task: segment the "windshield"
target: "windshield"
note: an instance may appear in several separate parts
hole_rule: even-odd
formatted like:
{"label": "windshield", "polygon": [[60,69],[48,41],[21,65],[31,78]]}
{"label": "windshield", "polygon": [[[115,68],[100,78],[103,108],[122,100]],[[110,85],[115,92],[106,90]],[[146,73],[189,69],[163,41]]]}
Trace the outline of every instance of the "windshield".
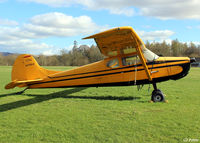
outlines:
{"label": "windshield", "polygon": [[146,58],[147,61],[153,61],[159,58],[159,56],[154,53],[146,48],[147,47],[141,46],[141,48],[145,58]]}

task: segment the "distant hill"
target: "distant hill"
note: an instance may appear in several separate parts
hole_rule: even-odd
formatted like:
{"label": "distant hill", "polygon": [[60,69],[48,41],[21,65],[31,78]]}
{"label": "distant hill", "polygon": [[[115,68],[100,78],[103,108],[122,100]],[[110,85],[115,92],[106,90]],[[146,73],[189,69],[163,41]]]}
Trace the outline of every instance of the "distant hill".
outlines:
{"label": "distant hill", "polygon": [[4,52],[0,52],[1,55],[6,56],[16,54],[14,53]]}

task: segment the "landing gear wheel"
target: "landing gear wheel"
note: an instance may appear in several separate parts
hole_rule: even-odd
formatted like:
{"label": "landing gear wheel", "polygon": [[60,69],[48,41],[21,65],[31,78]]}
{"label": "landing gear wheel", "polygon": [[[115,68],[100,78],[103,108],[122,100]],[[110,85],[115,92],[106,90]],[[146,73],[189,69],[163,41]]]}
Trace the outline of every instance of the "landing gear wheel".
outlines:
{"label": "landing gear wheel", "polygon": [[154,90],[152,93],[151,100],[154,102],[160,102],[165,101],[165,98],[162,92],[160,91],[162,90],[156,89],[158,90]]}
{"label": "landing gear wheel", "polygon": [[153,95],[159,92],[160,93],[162,94],[162,91],[159,89],[155,90],[153,90],[152,95]]}

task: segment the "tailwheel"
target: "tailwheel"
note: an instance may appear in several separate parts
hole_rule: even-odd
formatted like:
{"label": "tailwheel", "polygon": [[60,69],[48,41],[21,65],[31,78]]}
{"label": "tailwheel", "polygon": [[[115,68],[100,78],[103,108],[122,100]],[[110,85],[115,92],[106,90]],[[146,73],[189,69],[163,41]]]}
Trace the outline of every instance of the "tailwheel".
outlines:
{"label": "tailwheel", "polygon": [[161,90],[157,89],[153,90],[152,94],[151,99],[153,102],[161,102],[165,101],[165,98]]}
{"label": "tailwheel", "polygon": [[19,92],[14,93],[17,95],[20,95],[24,93],[28,88],[29,90],[29,87],[28,87],[23,90]]}

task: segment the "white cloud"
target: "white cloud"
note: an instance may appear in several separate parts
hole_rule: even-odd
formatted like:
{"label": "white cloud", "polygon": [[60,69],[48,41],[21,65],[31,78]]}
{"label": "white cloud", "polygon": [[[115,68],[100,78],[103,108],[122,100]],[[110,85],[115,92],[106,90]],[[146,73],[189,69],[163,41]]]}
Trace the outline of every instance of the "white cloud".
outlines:
{"label": "white cloud", "polygon": [[99,10],[104,9],[102,10],[107,10],[112,14],[122,14],[127,16],[131,16],[135,14],[135,10],[131,7],[130,2],[130,0],[125,0],[127,1],[121,0],[78,0],[74,1],[74,3],[82,5],[87,8],[91,10]]}
{"label": "white cloud", "polygon": [[142,31],[137,31],[138,35],[140,36],[143,41],[149,40],[150,41],[156,40],[161,41],[166,39],[170,39],[168,38],[174,34],[174,33],[173,31],[167,30],[160,30],[158,31],[152,31],[148,32]]}
{"label": "white cloud", "polygon": [[4,19],[0,19],[0,25],[9,26],[17,26],[18,24],[18,22],[12,20]]}
{"label": "white cloud", "polygon": [[55,13],[50,13],[38,15],[31,18],[29,24],[25,24],[24,27],[26,30],[32,33],[34,33],[35,36],[41,37],[58,36],[63,37],[67,37],[79,35],[84,34],[84,35],[92,33],[104,27],[102,27],[95,24],[90,17],[86,16],[82,16],[76,17],[69,16],[65,14],[61,13],[53,12]]}
{"label": "white cloud", "polygon": [[[42,55],[54,55],[55,53],[52,49],[48,50],[47,50],[42,53]],[[58,53],[56,53],[56,54],[57,54]]]}
{"label": "white cloud", "polygon": [[5,41],[0,39],[0,47],[1,51],[11,52],[16,53],[25,53],[38,54],[42,53],[46,51],[50,51],[48,50],[53,49],[56,47],[50,45],[44,44],[46,43],[35,42],[34,40],[28,39],[22,39],[14,40],[8,39]]}
{"label": "white cloud", "polygon": [[[138,5],[139,8],[141,8],[141,14],[145,16],[150,16],[155,17],[161,19],[200,19],[200,10],[199,12],[200,1],[196,0],[173,0],[163,1],[151,0],[153,1],[149,1],[149,5],[148,3],[144,6]],[[148,0],[143,1],[144,2]]]}
{"label": "white cloud", "polygon": [[29,2],[33,2],[41,4],[43,4],[53,7],[67,7],[71,5],[72,3],[73,5],[73,0],[20,0],[18,1]]}
{"label": "white cloud", "polygon": [[98,0],[47,0],[22,0],[20,1],[33,2],[44,4],[54,7],[65,7],[73,5],[81,5],[88,9],[93,10],[99,10],[103,9],[108,11],[113,14],[121,14],[129,16],[136,14],[135,12],[136,8],[138,10],[140,15],[145,16],[155,17],[161,19],[200,19],[200,11],[199,9],[200,5],[200,1],[198,0],[170,0],[166,1],[158,0],[128,0]]}
{"label": "white cloud", "polygon": [[[35,17],[30,18],[29,22],[22,25],[12,26],[6,26],[4,25],[0,26],[0,50],[3,51],[23,53],[27,53],[38,54],[42,53],[48,55],[59,52],[58,50],[59,48],[54,45],[49,45],[41,41],[45,38],[56,37],[68,37],[84,35],[89,35],[92,33],[106,30],[110,26],[100,26],[94,23],[90,17],[86,16],[73,17],[62,13],[53,12],[55,13],[49,13],[33,16]],[[152,32],[139,31],[137,32],[143,40],[157,40],[168,39],[175,32],[167,30],[161,31],[150,31]],[[6,20],[9,21],[11,20]]]}
{"label": "white cloud", "polygon": [[36,33],[31,33],[31,32],[26,30],[22,27],[9,27],[3,26],[5,27],[0,27],[0,40],[10,39],[11,40],[27,39],[36,38],[40,38],[41,37],[36,37],[35,34]]}
{"label": "white cloud", "polygon": [[24,30],[19,27],[0,27],[0,50],[5,52],[20,53],[24,53],[39,54],[51,49],[54,49],[57,48],[51,45],[48,45],[43,42],[36,41],[32,38],[31,34],[27,31],[22,31]]}
{"label": "white cloud", "polygon": [[[144,16],[148,16],[155,17],[161,19],[200,19],[200,11],[199,9],[200,5],[200,1],[196,0],[170,0],[166,1],[154,0],[144,0],[140,1],[136,0],[125,0],[127,1],[121,0],[108,0],[110,1],[104,0],[93,0],[93,4],[91,6],[89,0],[81,0],[81,4],[89,8],[90,9],[94,8],[95,10],[96,6],[99,9],[108,9],[112,14],[112,9],[115,9],[119,11],[121,10],[128,9],[134,11],[135,8],[139,9],[139,13]],[[126,14],[126,12],[122,13],[122,12],[118,14]],[[135,13],[131,12],[133,13],[129,15],[133,15]]]}
{"label": "white cloud", "polygon": [[128,8],[121,8],[123,9],[115,8],[111,8],[113,9],[109,9],[111,14],[115,14],[122,15],[130,16],[134,15],[135,11],[134,13],[134,9]]}
{"label": "white cloud", "polygon": [[47,0],[20,0],[18,1],[30,2],[34,2],[40,4],[44,4],[53,7],[68,7],[72,5],[81,5],[91,10],[99,10],[103,9],[108,10],[113,14],[123,14],[127,16],[131,16],[135,13],[133,8],[129,8],[129,6],[127,7],[125,3],[124,5],[124,1],[120,0],[116,1],[100,0]]}
{"label": "white cloud", "polygon": [[[40,41],[45,38],[56,37],[66,37],[79,36],[83,34],[85,35],[93,33],[102,29],[106,27],[102,26],[99,26],[94,23],[91,18],[87,16],[83,16],[75,17],[69,16],[62,13],[58,13],[54,12],[56,13],[49,13],[33,16],[35,17],[30,18],[30,19],[29,23],[26,23],[22,25],[14,26],[14,24],[11,28],[7,23],[6,27],[5,25],[0,26],[0,50],[3,51],[15,52],[24,53],[40,54],[41,53],[49,55],[49,54],[58,53],[58,47],[52,45],[48,45],[45,43]],[[10,20],[5,20],[8,21]]]}

